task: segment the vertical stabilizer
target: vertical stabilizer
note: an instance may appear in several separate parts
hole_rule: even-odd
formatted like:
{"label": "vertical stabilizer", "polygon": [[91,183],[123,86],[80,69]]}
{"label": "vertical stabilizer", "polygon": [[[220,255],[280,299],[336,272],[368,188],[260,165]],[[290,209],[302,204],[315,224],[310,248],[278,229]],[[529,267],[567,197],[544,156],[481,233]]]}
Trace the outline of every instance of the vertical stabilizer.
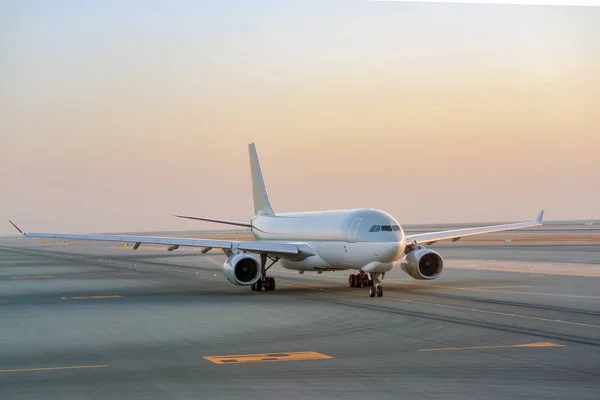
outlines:
{"label": "vertical stabilizer", "polygon": [[256,215],[275,215],[270,205],[267,194],[259,162],[256,150],[254,143],[249,143],[249,151],[252,183],[254,206]]}

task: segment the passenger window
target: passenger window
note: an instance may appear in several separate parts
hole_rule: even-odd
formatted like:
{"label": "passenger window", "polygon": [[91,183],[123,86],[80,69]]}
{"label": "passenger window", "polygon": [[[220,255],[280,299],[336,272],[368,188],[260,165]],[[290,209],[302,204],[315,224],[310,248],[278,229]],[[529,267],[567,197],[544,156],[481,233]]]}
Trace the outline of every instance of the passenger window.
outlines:
{"label": "passenger window", "polygon": [[392,227],[389,225],[382,225],[381,227],[381,231],[386,231],[390,232],[392,231]]}

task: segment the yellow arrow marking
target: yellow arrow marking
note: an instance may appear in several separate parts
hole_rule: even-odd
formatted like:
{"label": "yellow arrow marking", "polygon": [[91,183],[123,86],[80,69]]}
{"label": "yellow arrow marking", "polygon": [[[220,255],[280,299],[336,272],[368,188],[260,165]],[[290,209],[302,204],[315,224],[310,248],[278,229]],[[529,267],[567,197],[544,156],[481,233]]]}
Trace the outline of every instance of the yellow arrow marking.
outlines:
{"label": "yellow arrow marking", "polygon": [[291,352],[269,353],[253,354],[237,355],[217,356],[203,357],[207,360],[217,364],[234,364],[254,362],[265,362],[288,361],[310,360],[325,359],[330,359],[334,357],[311,351],[312,352]]}

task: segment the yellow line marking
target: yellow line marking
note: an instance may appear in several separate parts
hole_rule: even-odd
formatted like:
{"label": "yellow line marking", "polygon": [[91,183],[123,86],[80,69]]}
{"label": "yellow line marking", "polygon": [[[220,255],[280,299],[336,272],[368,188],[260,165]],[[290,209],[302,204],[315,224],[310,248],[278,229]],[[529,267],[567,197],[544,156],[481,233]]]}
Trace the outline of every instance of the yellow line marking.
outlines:
{"label": "yellow line marking", "polygon": [[96,299],[104,299],[117,298],[121,298],[121,296],[119,295],[101,295],[97,296],[85,296],[65,297],[60,297],[61,300],[77,300]]}
{"label": "yellow line marking", "polygon": [[514,345],[485,346],[467,347],[440,348],[419,349],[418,351],[442,351],[465,350],[488,349],[511,348],[529,348],[533,347],[537,348],[542,347],[565,347],[564,345],[547,342],[537,342],[533,343]]}
{"label": "yellow line marking", "polygon": [[[522,315],[511,313],[505,313],[465,307],[454,306],[443,304],[418,301],[397,298],[387,296],[385,299],[408,303],[425,305],[443,308],[454,309],[464,311],[485,313],[486,314],[498,315],[526,319],[563,324],[570,325],[587,327],[600,329],[600,325],[596,325],[572,322],[568,321],[558,320]],[[335,293],[344,293],[355,296],[364,297],[368,297],[368,294],[364,294],[348,291],[334,290],[310,287],[311,286],[304,286],[288,284],[282,284],[282,286],[294,287],[319,291]]]}
{"label": "yellow line marking", "polygon": [[330,359],[334,357],[311,351],[309,352],[279,352],[255,354],[236,355],[218,356],[213,356],[203,357],[207,360],[217,364],[234,364],[254,362],[266,362],[289,361],[309,360],[326,359]]}
{"label": "yellow line marking", "polygon": [[45,275],[47,276],[13,276],[12,279],[49,279],[54,277],[50,275]]}
{"label": "yellow line marking", "polygon": [[82,369],[103,368],[107,368],[109,365],[86,365],[84,366],[68,366],[54,367],[36,368],[16,369],[0,370],[0,373],[21,372],[42,371],[62,370],[73,369]]}

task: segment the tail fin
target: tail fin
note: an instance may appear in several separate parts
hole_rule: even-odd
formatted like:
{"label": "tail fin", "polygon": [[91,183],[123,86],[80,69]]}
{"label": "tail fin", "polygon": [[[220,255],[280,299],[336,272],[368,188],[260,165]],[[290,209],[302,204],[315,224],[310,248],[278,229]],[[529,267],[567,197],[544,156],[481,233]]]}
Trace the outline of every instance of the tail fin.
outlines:
{"label": "tail fin", "polygon": [[254,143],[249,143],[249,151],[251,172],[254,206],[256,215],[274,215],[274,212],[270,205],[267,194],[261,170]]}

